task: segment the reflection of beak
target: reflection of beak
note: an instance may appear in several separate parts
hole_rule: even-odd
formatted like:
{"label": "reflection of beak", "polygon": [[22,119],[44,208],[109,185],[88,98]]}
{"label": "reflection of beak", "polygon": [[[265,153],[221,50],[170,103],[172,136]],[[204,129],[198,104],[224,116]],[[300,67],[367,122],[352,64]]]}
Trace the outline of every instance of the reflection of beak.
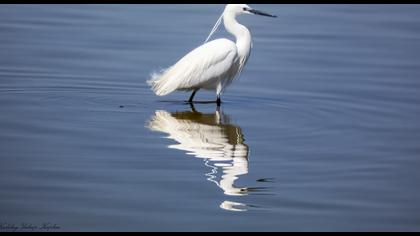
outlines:
{"label": "reflection of beak", "polygon": [[277,17],[276,15],[272,15],[258,10],[252,9],[247,10],[251,13],[256,14],[254,15],[259,15],[271,17]]}

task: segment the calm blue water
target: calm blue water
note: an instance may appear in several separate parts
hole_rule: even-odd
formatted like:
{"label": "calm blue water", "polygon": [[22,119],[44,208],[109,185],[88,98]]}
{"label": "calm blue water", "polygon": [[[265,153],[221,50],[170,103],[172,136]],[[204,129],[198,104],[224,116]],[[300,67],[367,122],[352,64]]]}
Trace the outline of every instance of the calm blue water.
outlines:
{"label": "calm blue water", "polygon": [[[176,93],[164,98],[155,96],[146,85],[150,73],[166,67],[203,42],[223,9],[221,5],[1,5],[0,13],[0,231],[44,231],[43,223],[59,231],[383,231],[420,231],[420,121],[420,5],[259,5],[254,7],[278,15],[276,19],[245,15],[238,19],[252,30],[254,45],[252,55],[242,76],[226,91],[220,111],[212,104],[197,104],[193,109],[183,102],[190,94]],[[202,92],[197,95],[198,100],[214,100],[214,93]],[[229,37],[222,28],[215,36]]]}

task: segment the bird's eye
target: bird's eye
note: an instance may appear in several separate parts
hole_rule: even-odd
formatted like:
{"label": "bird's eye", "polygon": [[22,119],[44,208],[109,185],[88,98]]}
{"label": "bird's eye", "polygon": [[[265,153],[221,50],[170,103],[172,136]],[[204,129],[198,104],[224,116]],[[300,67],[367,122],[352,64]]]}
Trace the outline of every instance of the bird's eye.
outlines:
{"label": "bird's eye", "polygon": [[244,7],[243,10],[243,11],[247,11],[248,9]]}

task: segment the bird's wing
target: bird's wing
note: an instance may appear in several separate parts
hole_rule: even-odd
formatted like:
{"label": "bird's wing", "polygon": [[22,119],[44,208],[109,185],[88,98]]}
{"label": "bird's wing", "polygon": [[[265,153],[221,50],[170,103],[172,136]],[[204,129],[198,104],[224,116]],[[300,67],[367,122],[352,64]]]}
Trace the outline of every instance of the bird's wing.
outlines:
{"label": "bird's wing", "polygon": [[153,89],[157,95],[165,95],[176,90],[190,90],[204,86],[209,83],[214,83],[214,81],[222,77],[229,76],[233,76],[236,72],[234,67],[237,63],[237,49],[235,43],[226,39],[219,39],[207,43],[195,49],[182,58],[173,66],[169,68],[161,74],[155,75],[151,82]]}

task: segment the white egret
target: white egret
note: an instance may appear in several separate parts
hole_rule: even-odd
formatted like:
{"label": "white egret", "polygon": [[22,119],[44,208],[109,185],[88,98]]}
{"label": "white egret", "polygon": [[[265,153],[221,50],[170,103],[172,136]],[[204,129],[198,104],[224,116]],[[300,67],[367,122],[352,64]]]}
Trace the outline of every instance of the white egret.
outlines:
{"label": "white egret", "polygon": [[[250,55],[252,45],[251,32],[245,27],[237,22],[236,17],[242,14],[250,14],[267,16],[272,17],[276,16],[256,10],[245,4],[228,4],[204,44],[195,49],[182,58],[174,65],[159,73],[155,73],[148,82],[155,94],[159,96],[164,96],[176,91],[193,91],[188,101],[192,104],[195,93],[201,89],[208,90],[215,90],[217,95],[217,104],[220,105],[221,101],[221,95],[224,91],[242,71]],[[230,40],[223,38],[207,42],[217,29],[222,20],[227,31],[236,38],[236,43]]]}

